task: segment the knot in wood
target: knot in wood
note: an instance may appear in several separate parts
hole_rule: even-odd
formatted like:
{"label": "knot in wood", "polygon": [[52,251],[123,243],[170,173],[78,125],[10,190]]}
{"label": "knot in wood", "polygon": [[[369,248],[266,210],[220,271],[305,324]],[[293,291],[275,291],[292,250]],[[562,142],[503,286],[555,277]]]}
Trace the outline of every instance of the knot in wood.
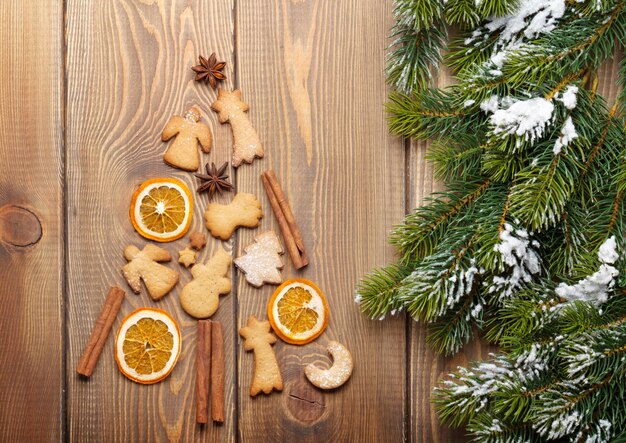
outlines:
{"label": "knot in wood", "polygon": [[36,244],[42,238],[42,226],[38,216],[30,210],[20,206],[10,204],[0,207],[0,241],[19,247],[27,247]]}
{"label": "knot in wood", "polygon": [[326,411],[326,406],[324,400],[323,394],[304,379],[295,382],[288,387],[288,394],[286,397],[287,407],[292,416],[301,423],[310,424],[319,421],[324,415]]}

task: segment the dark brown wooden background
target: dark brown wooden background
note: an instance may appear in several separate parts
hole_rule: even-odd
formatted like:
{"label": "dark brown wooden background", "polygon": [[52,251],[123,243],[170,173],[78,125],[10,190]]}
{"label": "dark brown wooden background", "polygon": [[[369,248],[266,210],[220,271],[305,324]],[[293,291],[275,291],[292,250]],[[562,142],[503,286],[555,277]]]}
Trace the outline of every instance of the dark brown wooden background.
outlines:
{"label": "dark brown wooden background", "polygon": [[[362,316],[353,301],[354,287],[364,272],[395,259],[385,239],[389,229],[434,188],[431,170],[423,160],[426,144],[410,144],[388,134],[383,106],[387,93],[383,71],[388,30],[393,21],[391,0],[96,0],[0,1],[0,341],[3,353],[0,363],[0,441],[329,441],[338,442],[457,441],[463,436],[440,427],[428,400],[431,387],[446,370],[486,354],[486,347],[477,341],[454,359],[440,359],[427,348],[423,328],[402,316],[374,322]],[[232,173],[238,190],[256,194],[263,203],[265,216],[260,229],[277,228],[260,182],[259,173],[271,167],[277,172],[300,223],[313,263],[298,274],[286,257],[285,278],[300,275],[314,280],[327,294],[332,315],[328,331],[314,343],[300,348],[278,342],[275,348],[286,384],[283,392],[251,399],[248,394],[253,358],[241,349],[236,330],[251,315],[263,316],[272,287],[252,288],[234,271],[234,287],[214,317],[225,324],[227,418],[224,425],[201,428],[194,423],[194,362],[195,322],[178,306],[179,287],[161,302],[153,303],[145,293],[127,296],[122,315],[142,306],[158,306],[171,312],[183,328],[183,353],[174,371],[164,383],[143,387],[124,378],[116,368],[111,338],[92,378],[85,382],[74,371],[109,285],[126,286],[120,274],[125,244],[145,245],[129,224],[127,210],[133,188],[146,178],[172,175],[195,187],[192,175],[165,166],[161,157],[165,147],[158,139],[168,117],[198,103],[214,133],[215,145],[204,160],[220,163],[229,159],[232,141],[229,127],[220,125],[209,107],[216,94],[207,86],[195,83],[190,69],[198,55],[214,52],[227,62],[228,88],[241,88],[267,152],[266,158]],[[332,338],[347,344],[357,364],[351,381],[334,393],[319,392],[304,379],[301,366],[313,361],[328,361],[323,345]],[[241,230],[222,247],[236,255],[253,239],[254,231]],[[192,229],[202,229],[206,197],[197,198]],[[614,92],[612,63],[602,77],[601,90]],[[206,260],[220,243],[213,238],[200,257]],[[165,245],[176,256],[185,241]],[[189,272],[180,268],[182,283],[189,281]],[[448,74],[441,75],[440,85],[450,82]]]}

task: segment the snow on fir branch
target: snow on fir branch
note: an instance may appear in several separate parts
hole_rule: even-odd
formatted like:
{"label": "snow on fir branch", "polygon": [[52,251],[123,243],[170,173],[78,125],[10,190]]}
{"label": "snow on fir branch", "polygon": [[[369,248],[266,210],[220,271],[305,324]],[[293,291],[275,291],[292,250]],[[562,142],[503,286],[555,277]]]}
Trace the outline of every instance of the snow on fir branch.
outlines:
{"label": "snow on fir branch", "polygon": [[493,249],[499,253],[504,264],[507,266],[506,273],[494,276],[487,290],[490,294],[494,293],[498,294],[498,300],[502,300],[511,297],[526,284],[531,282],[534,276],[541,272],[541,260],[539,255],[536,250],[540,247],[538,240],[531,240],[528,232],[524,229],[515,229],[507,222],[499,236],[500,241]]}
{"label": "snow on fir branch", "polygon": [[619,274],[619,270],[612,265],[618,260],[619,256],[616,250],[616,241],[615,236],[612,236],[601,245],[598,252],[598,258],[601,263],[599,270],[587,277],[572,285],[561,283],[557,286],[556,291],[558,296],[569,301],[577,300],[590,302],[599,305],[606,302],[610,292],[614,287],[616,283],[615,279]]}
{"label": "snow on fir branch", "polygon": [[542,137],[547,124],[552,120],[554,105],[549,101],[541,97],[537,97],[526,100],[521,100],[517,101],[508,97],[501,99],[500,104],[489,109],[493,114],[489,120],[495,134],[515,135],[521,137],[525,140],[533,142],[537,139]]}
{"label": "snow on fir branch", "polygon": [[555,96],[556,100],[562,102],[565,107],[569,110],[573,110],[576,106],[577,102],[577,98],[578,88],[576,85],[568,85],[564,92],[563,92],[562,96],[557,95]]}
{"label": "snow on fir branch", "polygon": [[571,117],[567,117],[564,123],[559,136],[556,141],[553,150],[553,154],[557,155],[561,153],[564,147],[567,147],[574,139],[578,137],[574,124]]}
{"label": "snow on fir branch", "polygon": [[[626,0],[395,0],[395,18],[387,70],[393,90],[388,105],[390,131],[398,135],[432,141],[427,157],[447,189],[411,212],[391,233],[391,243],[398,249],[399,262],[373,271],[361,280],[354,299],[366,315],[378,319],[402,312],[428,324],[428,344],[443,355],[459,352],[478,332],[502,350],[485,361],[473,363],[448,375],[432,394],[441,420],[452,426],[463,426],[474,440],[483,442],[572,441],[626,441],[626,240],[626,61],[619,60],[617,104],[609,106],[597,90],[597,69],[616,52],[626,50]],[[458,82],[440,90],[431,84],[440,63],[451,69]],[[448,39],[449,24],[461,29],[461,36]]]}

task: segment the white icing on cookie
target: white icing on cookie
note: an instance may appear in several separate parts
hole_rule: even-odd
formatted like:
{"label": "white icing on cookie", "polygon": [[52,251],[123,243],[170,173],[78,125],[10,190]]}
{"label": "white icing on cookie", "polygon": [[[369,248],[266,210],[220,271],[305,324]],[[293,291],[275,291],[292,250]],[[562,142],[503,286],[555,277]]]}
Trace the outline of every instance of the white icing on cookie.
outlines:
{"label": "white icing on cookie", "polygon": [[350,352],[341,344],[335,341],[330,341],[327,348],[333,359],[333,364],[329,369],[324,370],[316,366],[312,363],[306,366],[305,371],[305,375],[312,384],[322,389],[334,389],[344,384],[351,376],[353,368],[353,362]]}

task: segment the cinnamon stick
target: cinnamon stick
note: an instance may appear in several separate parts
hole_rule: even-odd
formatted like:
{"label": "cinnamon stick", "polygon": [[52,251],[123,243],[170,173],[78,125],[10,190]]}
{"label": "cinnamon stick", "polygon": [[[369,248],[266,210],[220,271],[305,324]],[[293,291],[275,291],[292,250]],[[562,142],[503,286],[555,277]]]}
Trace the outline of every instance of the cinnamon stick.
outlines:
{"label": "cinnamon stick", "polygon": [[196,419],[197,423],[204,424],[208,423],[208,406],[209,388],[211,365],[211,322],[208,320],[199,320],[197,328],[197,342],[196,365]]}
{"label": "cinnamon stick", "polygon": [[301,234],[292,211],[288,202],[273,171],[269,170],[262,174],[261,179],[274,213],[276,217],[288,251],[294,265],[297,270],[308,265],[309,261],[304,246]]}
{"label": "cinnamon stick", "polygon": [[122,303],[125,297],[125,292],[120,288],[115,286],[110,288],[101,312],[95,324],[88,342],[79,361],[77,368],[77,373],[89,378],[92,374],[103,349],[114,321],[118,314]]}
{"label": "cinnamon stick", "polygon": [[211,415],[214,422],[224,423],[224,407],[224,349],[222,327],[221,321],[213,321],[211,331],[212,350],[211,369]]}

